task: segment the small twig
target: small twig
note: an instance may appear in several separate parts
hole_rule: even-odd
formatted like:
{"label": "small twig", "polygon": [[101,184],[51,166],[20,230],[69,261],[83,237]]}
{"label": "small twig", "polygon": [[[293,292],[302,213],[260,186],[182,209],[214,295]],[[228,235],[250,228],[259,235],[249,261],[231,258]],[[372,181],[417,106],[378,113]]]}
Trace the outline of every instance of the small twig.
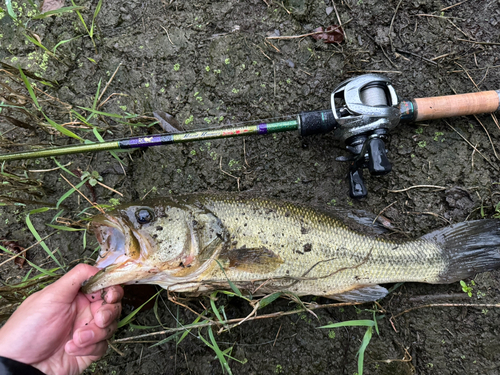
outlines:
{"label": "small twig", "polygon": [[500,125],[498,119],[497,119],[495,114],[493,113],[490,114],[492,118],[496,125],[499,129],[500,131]]}
{"label": "small twig", "polygon": [[64,175],[60,174],[61,177],[76,191],[88,201],[91,205],[102,213],[104,214],[105,213],[103,209],[98,205],[97,204],[92,202],[79,190],[67,179]]}
{"label": "small twig", "polygon": [[174,47],[174,44],[170,38],[169,34],[167,30],[164,26],[160,25],[160,27],[162,27],[166,33],[169,41]]}
{"label": "small twig", "polygon": [[434,61],[436,61],[437,60],[448,56],[454,54],[454,52],[450,53],[448,53],[441,55],[438,56],[431,59],[429,60]]}
{"label": "small twig", "polygon": [[461,66],[459,67],[463,69],[463,70],[474,85],[478,91],[481,91],[478,86],[468,72],[464,67],[457,62],[455,63],[459,66]]}
{"label": "small twig", "polygon": [[446,7],[441,9],[442,12],[448,10],[464,3],[468,1],[469,0],[466,0],[462,1],[453,5]]}
{"label": "small twig", "polygon": [[447,19],[448,22],[459,31],[466,37],[469,38],[470,36],[468,35],[462,30],[454,23],[450,20],[452,19]]}
{"label": "small twig", "polygon": [[254,43],[251,44],[253,44],[258,48],[259,48],[262,54],[272,62],[273,61],[264,51],[261,47]]}
{"label": "small twig", "polygon": [[123,194],[116,190],[98,181],[96,181],[97,183],[98,184],[103,187],[121,196],[122,198],[123,196]]}
{"label": "small twig", "polygon": [[[343,25],[338,12],[335,4],[334,0],[332,0],[332,4],[336,15],[337,21],[338,19],[339,27],[343,28],[342,27]],[[343,29],[344,33],[344,37],[346,37],[345,29],[344,31]]]}
{"label": "small twig", "polygon": [[[125,354],[119,350],[112,344],[110,339],[108,339],[107,342],[109,347],[110,347],[117,353],[124,358]],[[142,352],[141,353],[142,355]]]}
{"label": "small twig", "polygon": [[385,73],[390,74],[388,73],[397,74],[402,74],[402,72],[400,71],[379,70],[351,70],[353,71],[348,71],[345,73]]}
{"label": "small twig", "polygon": [[436,62],[419,55],[408,51],[403,50],[396,48],[396,51],[400,53],[412,55],[413,56],[421,59],[425,61],[434,65],[438,65]]}
{"label": "small twig", "polygon": [[267,40],[265,40],[265,42],[275,49],[278,53],[281,53],[281,51],[273,44],[269,41]]}
{"label": "small twig", "polygon": [[[289,36],[277,36],[267,37],[264,39],[282,39],[280,40],[295,39],[302,38],[319,34],[325,34],[332,33],[340,28],[342,26],[338,26],[338,27],[332,30],[326,31],[327,30],[313,32],[305,34]],[[353,20],[351,19],[344,23],[344,25]]]}
{"label": "small twig", "polygon": [[[433,188],[437,191],[446,189],[446,187],[433,185],[415,185],[410,187],[397,190],[388,190],[388,192],[393,193],[398,193],[407,191],[412,189],[419,188]],[[387,208],[390,207],[389,205]]]}
{"label": "small twig", "polygon": [[98,98],[98,102],[100,102],[101,99],[104,94],[112,81],[117,73],[122,64],[122,62],[120,62],[110,79],[108,81],[104,89],[101,93]]}
{"label": "small twig", "polygon": [[495,148],[489,133],[486,128],[476,115],[474,115],[475,118],[480,124],[483,128],[487,135],[493,150],[494,154],[497,159],[499,159],[498,155]]}
{"label": "small twig", "polygon": [[278,338],[282,325],[281,323],[280,326],[276,335],[275,339],[273,343],[273,347],[274,347]]}
{"label": "small twig", "polygon": [[407,302],[430,302],[427,300],[446,299],[462,299],[471,298],[465,293],[456,293],[454,294],[442,294],[428,295],[424,295],[416,296],[408,298]]}
{"label": "small twig", "polygon": [[433,18],[448,19],[452,18],[455,19],[464,20],[464,19],[456,17],[448,17],[439,15],[427,14],[418,14],[415,16],[422,17],[429,17]]}
{"label": "small twig", "polygon": [[240,191],[240,185],[239,183],[240,177],[237,177],[227,172],[222,169],[222,155],[220,158],[220,168],[221,172],[222,172],[227,175],[231,177],[236,179],[237,183],[238,191]]}
{"label": "small twig", "polygon": [[391,20],[389,31],[389,38],[391,43],[391,47],[394,52],[394,47],[392,38],[391,34],[392,34],[394,20],[395,20],[398,10],[402,2],[402,0],[400,0],[396,7],[394,14]]}
{"label": "small twig", "polygon": [[108,98],[98,105],[97,108],[99,108],[108,102],[111,98],[112,97],[116,95],[121,96],[127,96],[126,94],[120,93],[114,93],[110,95],[109,94]]}
{"label": "small twig", "polygon": [[291,15],[291,12],[287,9],[286,8],[283,3],[283,2],[277,4],[279,5],[289,14],[287,15]]}
{"label": "small twig", "polygon": [[431,304],[414,307],[403,311],[393,316],[393,318],[396,318],[402,315],[412,311],[424,308],[439,307],[464,307],[485,308],[498,308],[500,307],[500,303],[498,304],[466,304],[462,303],[458,304],[446,303],[441,303],[439,304]]}
{"label": "small twig", "polygon": [[375,218],[372,223],[372,224],[376,224],[375,223],[379,217],[383,213],[389,208],[396,203],[398,202],[396,201],[394,201],[394,202],[390,204],[381,210]]}
{"label": "small twig", "polygon": [[471,43],[483,45],[500,45],[500,43],[494,42],[485,42],[475,41],[463,39],[457,38],[457,40],[466,42]]}
{"label": "small twig", "polygon": [[451,225],[451,221],[450,221],[442,216],[433,212],[429,211],[426,211],[422,212],[407,212],[408,214],[419,215],[426,215],[433,216],[443,221],[449,225]]}
{"label": "small twig", "polygon": [[493,164],[488,158],[484,155],[468,140],[461,134],[450,124],[445,120],[442,120],[453,130],[465,141],[483,157],[485,161],[486,161],[496,170],[498,170],[498,166]]}
{"label": "small twig", "polygon": [[244,137],[243,140],[243,148],[244,158],[245,164],[249,167],[251,166],[248,163],[246,156],[246,143]]}
{"label": "small twig", "polygon": [[43,173],[53,171],[60,169],[64,167],[67,167],[71,165],[73,163],[71,162],[68,163],[61,167],[57,167],[49,169],[41,170],[28,170],[28,172],[33,173]]}

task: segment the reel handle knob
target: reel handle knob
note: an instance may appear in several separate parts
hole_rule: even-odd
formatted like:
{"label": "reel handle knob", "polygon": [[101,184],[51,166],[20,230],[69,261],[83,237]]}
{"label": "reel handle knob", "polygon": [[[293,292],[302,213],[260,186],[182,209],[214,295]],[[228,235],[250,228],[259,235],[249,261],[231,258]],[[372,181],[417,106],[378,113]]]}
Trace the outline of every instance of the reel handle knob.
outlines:
{"label": "reel handle knob", "polygon": [[392,169],[392,165],[389,160],[387,156],[385,145],[384,141],[380,138],[376,137],[368,140],[367,150],[368,154],[368,167],[370,174],[378,176],[388,174]]}
{"label": "reel handle knob", "polygon": [[367,190],[364,182],[362,169],[358,168],[354,162],[349,171],[349,176],[350,194],[351,198],[358,199],[366,197],[367,193]]}

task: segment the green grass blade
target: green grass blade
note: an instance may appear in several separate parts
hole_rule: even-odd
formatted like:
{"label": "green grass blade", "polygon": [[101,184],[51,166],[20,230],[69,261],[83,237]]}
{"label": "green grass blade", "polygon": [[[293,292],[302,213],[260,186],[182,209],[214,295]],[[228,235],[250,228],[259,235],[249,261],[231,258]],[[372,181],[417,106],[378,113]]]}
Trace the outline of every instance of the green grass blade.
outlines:
{"label": "green grass blade", "polygon": [[86,178],[79,183],[73,188],[72,188],[60,197],[56,204],[56,208],[59,208],[60,204],[78,189],[82,186],[87,182],[89,178]]}
{"label": "green grass blade", "polygon": [[149,348],[152,348],[163,344],[178,338],[178,337],[181,333],[182,332],[177,332],[160,341],[150,346]]}
{"label": "green grass blade", "polygon": [[78,10],[82,10],[86,8],[82,6],[69,6],[67,7],[63,7],[59,9],[45,12],[31,18],[34,19],[41,19],[54,15],[58,15],[60,14],[72,12]]}
{"label": "green grass blade", "polygon": [[55,162],[58,167],[67,173],[71,175],[76,178],[78,177],[64,166],[59,163],[54,156],[50,158]]}
{"label": "green grass blade", "polygon": [[219,322],[220,322],[224,321],[221,316],[216,305],[215,304],[215,300],[217,293],[217,291],[210,295],[210,302],[212,310],[216,316]]}
{"label": "green grass blade", "polygon": [[264,307],[270,304],[278,298],[284,293],[281,292],[275,292],[263,298],[259,301],[259,309]]}
{"label": "green grass blade", "polygon": [[91,124],[91,123],[87,121],[87,119],[77,112],[73,110],[71,110],[71,113],[86,125],[90,127],[91,128],[95,128],[95,126]]}
{"label": "green grass blade", "polygon": [[116,118],[123,118],[123,116],[118,114],[112,113],[108,113],[100,111],[95,110],[91,108],[81,107],[79,106],[78,108],[88,111],[92,113],[104,116]]}
{"label": "green grass blade", "polygon": [[22,79],[28,91],[30,96],[34,103],[37,108],[37,109],[41,110],[41,107],[38,102],[32,87],[20,66],[19,69],[18,67]]}
{"label": "green grass blade", "polygon": [[335,328],[339,327],[356,326],[360,326],[373,327],[376,323],[372,320],[350,320],[352,321],[347,321],[336,323],[330,324],[325,326],[317,327],[320,328]]}
{"label": "green grass blade", "polygon": [[364,355],[365,351],[372,337],[372,333],[373,329],[372,327],[369,327],[365,333],[364,337],[363,338],[362,343],[358,351],[358,375],[363,375]]}
{"label": "green grass blade", "polygon": [[238,296],[243,298],[243,296],[241,292],[237,287],[227,276],[224,269],[218,260],[216,260],[217,263],[224,274],[231,288]]}
{"label": "green grass blade", "polygon": [[95,22],[95,20],[101,9],[102,5],[102,0],[99,0],[99,1],[94,12],[93,18],[92,20],[91,29],[89,34],[91,38],[93,38]]}
{"label": "green grass blade", "polygon": [[96,110],[97,105],[100,92],[101,84],[102,80],[100,79],[98,83],[98,87],[96,92],[92,107],[92,110]]}
{"label": "green grass blade", "polygon": [[[178,346],[191,331],[191,329],[186,329],[183,333],[181,337],[177,340],[177,344]],[[201,319],[201,315],[197,316],[197,317],[192,324],[199,324],[199,323]]]}
{"label": "green grass blade", "polygon": [[51,209],[47,207],[43,207],[43,208],[33,210],[28,213],[25,220],[28,227],[30,231],[35,238],[40,244],[40,245],[52,259],[61,269],[65,268],[54,255],[52,252],[41,238],[41,237],[36,230],[31,221],[30,216],[30,215],[50,210]]}
{"label": "green grass blade", "polygon": [[53,53],[56,53],[56,49],[61,45],[72,41],[76,39],[78,39],[82,36],[76,36],[78,37],[74,37],[70,39],[64,40],[61,41],[56,44],[52,50]]}
{"label": "green grass blade", "polygon": [[133,311],[124,318],[119,322],[117,328],[120,328],[124,326],[129,323],[138,312],[149,302],[154,298],[156,298],[161,292],[162,291],[158,291],[157,293],[153,295],[150,299],[140,306]]}
{"label": "green grass blade", "polygon": [[[85,28],[85,30],[86,30],[88,34],[89,32],[89,31],[85,22],[79,10],[75,10],[81,22]],[[72,0],[72,5],[76,7],[76,3],[75,5],[74,0]]]}
{"label": "green grass blade", "polygon": [[[93,133],[100,143],[105,142],[105,141],[101,135],[99,133],[96,127],[93,128]],[[118,156],[115,151],[111,151],[110,149],[109,153],[121,164],[123,163],[121,159]]]}
{"label": "green grass blade", "polygon": [[74,138],[78,140],[83,141],[83,138],[82,138],[69,130],[60,125],[56,123],[52,120],[50,119],[42,112],[45,118],[49,123],[52,126],[58,131],[63,134],[70,137]]}
{"label": "green grass blade", "polygon": [[7,11],[10,17],[14,19],[17,19],[17,17],[13,9],[12,5],[11,0],[5,0],[6,6],[7,7]]}
{"label": "green grass blade", "polygon": [[48,226],[55,229],[62,231],[75,232],[79,231],[83,231],[86,229],[82,228],[73,228],[65,226],[62,226],[50,224],[45,224]]}
{"label": "green grass blade", "polygon": [[232,375],[232,372],[227,362],[223,352],[222,352],[217,343],[213,334],[213,331],[211,326],[208,327],[208,332],[210,340],[212,344],[212,349],[215,351],[216,355],[220,362],[223,368],[224,371],[224,369],[231,375]]}
{"label": "green grass blade", "polygon": [[130,327],[133,329],[145,330],[148,329],[157,329],[161,327],[163,327],[159,325],[153,326],[148,326],[136,325],[132,323],[130,323]]}

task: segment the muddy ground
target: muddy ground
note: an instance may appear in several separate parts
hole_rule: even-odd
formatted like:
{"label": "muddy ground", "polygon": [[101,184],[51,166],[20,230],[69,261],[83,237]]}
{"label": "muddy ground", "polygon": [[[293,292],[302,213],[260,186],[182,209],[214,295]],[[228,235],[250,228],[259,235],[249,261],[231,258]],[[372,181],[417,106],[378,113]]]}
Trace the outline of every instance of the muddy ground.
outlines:
{"label": "muddy ground", "polygon": [[[38,87],[83,114],[90,115],[77,106],[91,107],[101,79],[101,91],[121,64],[99,103],[116,93],[98,109],[102,112],[141,115],[140,123],[122,124],[109,117],[97,116],[91,121],[104,130],[104,139],[161,132],[159,125],[149,126],[153,111],[161,110],[174,115],[186,130],[226,125],[328,108],[331,91],[344,79],[367,72],[385,72],[402,98],[444,95],[500,88],[499,33],[500,1],[412,0],[338,0],[334,2],[322,0],[177,1],[105,2],[96,19],[94,45],[74,12],[40,20],[29,18],[35,13],[28,3],[12,2],[21,22],[16,24],[4,11],[0,20],[0,60],[58,83],[51,88],[38,83]],[[71,163],[70,170],[98,171],[107,185],[124,194],[123,198],[99,185],[95,188],[97,203],[124,202],[178,193],[217,191],[231,192],[250,191],[259,195],[314,205],[333,212],[337,208],[362,209],[376,216],[381,210],[403,236],[416,237],[450,223],[493,216],[500,197],[500,171],[492,145],[498,146],[500,129],[489,114],[399,126],[394,130],[388,148],[394,171],[378,179],[365,174],[369,195],[359,202],[348,197],[347,166],[334,159],[347,153],[331,134],[302,138],[294,133],[173,145],[119,154],[127,175],[109,153],[57,157],[61,164]],[[500,374],[499,311],[490,307],[437,307],[414,310],[392,320],[388,318],[412,307],[435,303],[489,304],[498,302],[500,271],[478,275],[469,298],[458,283],[441,286],[407,283],[380,302],[380,335],[374,334],[365,354],[365,374]],[[356,354],[366,329],[317,330],[322,324],[355,319],[372,319],[374,305],[316,310],[317,319],[309,313],[249,322],[215,337],[223,350],[232,347],[232,355],[244,363],[229,361],[233,374],[356,374]],[[192,332],[178,346],[174,340],[150,349],[151,343],[115,344],[124,357],[112,351],[88,370],[88,374],[222,374],[222,369],[214,353]],[[82,233],[62,232],[45,241],[65,262],[90,261],[97,242],[89,235],[84,249]],[[13,152],[17,143],[67,144],[70,138],[47,134],[34,122],[35,130],[22,129],[0,117],[3,152]],[[0,238],[16,241],[25,248],[36,241],[25,225],[26,212],[40,205],[1,207]],[[57,171],[25,173],[42,183],[40,196],[18,193],[14,196],[54,204],[70,188]],[[336,10],[344,26],[345,40],[341,45],[325,44],[309,37],[265,43],[266,36],[302,35],[320,26],[338,24]],[[159,303],[159,317],[165,327],[176,327],[176,319],[185,324],[194,321],[194,314],[167,301]],[[71,121],[67,108],[38,92],[42,107],[50,118],[63,124]],[[23,176],[24,170],[44,170],[57,167],[51,159],[5,163],[5,169]],[[252,310],[245,302],[234,299],[220,299],[228,318],[244,317]],[[72,219],[89,205],[75,194],[65,201],[64,217]],[[46,226],[58,210],[30,216],[41,237],[54,230]],[[18,282],[31,267],[3,266],[2,282]],[[38,35],[42,43],[51,51],[60,41],[82,36],[58,46],[55,58],[25,39],[26,32]],[[47,268],[52,266],[42,249],[36,247],[27,254],[30,260]],[[262,314],[293,309],[297,305],[281,299],[266,307]],[[90,27],[97,1],[75,1],[84,7],[83,16]],[[137,316],[136,325],[158,325],[152,309]],[[26,122],[34,119],[14,109],[4,109],[2,113]],[[126,327],[117,333],[116,338],[138,335],[146,331]],[[415,188],[401,193],[390,192],[417,185],[436,185],[441,189]],[[92,131],[68,127],[87,139],[95,140]],[[12,192],[4,183],[3,202],[12,202]],[[207,299],[189,302],[200,312]],[[26,108],[36,114],[34,107],[27,102]],[[81,191],[91,197],[91,192],[84,186]],[[64,173],[75,184],[79,180]]]}

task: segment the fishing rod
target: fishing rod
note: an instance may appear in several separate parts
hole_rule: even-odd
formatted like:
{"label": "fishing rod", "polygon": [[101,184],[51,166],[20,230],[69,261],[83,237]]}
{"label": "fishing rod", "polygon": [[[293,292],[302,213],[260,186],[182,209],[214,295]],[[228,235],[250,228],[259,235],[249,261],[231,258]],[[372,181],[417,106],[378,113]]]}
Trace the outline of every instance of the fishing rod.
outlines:
{"label": "fishing rod", "polygon": [[392,166],[388,158],[385,143],[388,138],[388,133],[401,122],[423,121],[450,117],[494,112],[500,109],[500,90],[437,97],[419,98],[407,101],[400,101],[390,80],[385,76],[373,74],[366,74],[343,81],[331,94],[331,109],[299,113],[295,120],[267,123],[245,126],[143,136],[99,143],[65,146],[32,151],[6,154],[0,154],[0,162],[14,160],[48,157],[79,153],[139,148],[205,140],[251,135],[260,135],[297,130],[301,136],[316,134],[323,134],[333,131],[335,138],[341,141],[352,155],[347,158],[341,156],[338,160],[350,162],[349,171],[350,195],[354,198],[362,198],[368,194],[363,178],[363,169],[367,168],[370,174],[375,176],[384,175],[391,171]]}

